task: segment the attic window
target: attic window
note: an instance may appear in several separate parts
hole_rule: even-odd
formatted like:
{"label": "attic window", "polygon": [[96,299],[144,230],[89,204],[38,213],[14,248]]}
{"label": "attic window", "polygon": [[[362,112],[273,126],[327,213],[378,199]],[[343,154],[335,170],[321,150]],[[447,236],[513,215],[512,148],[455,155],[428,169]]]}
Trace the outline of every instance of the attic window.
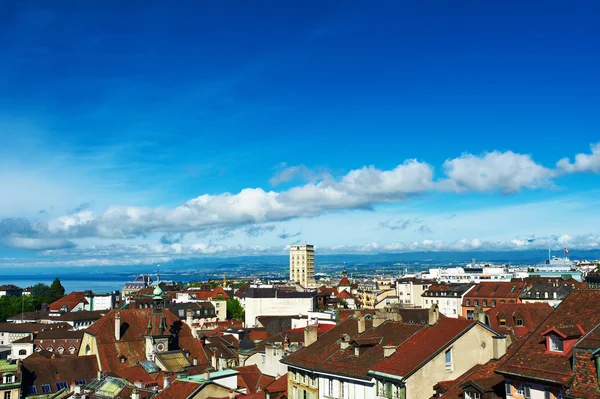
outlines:
{"label": "attic window", "polygon": [[499,325],[503,327],[505,327],[507,323],[506,319],[505,317],[501,317],[499,320]]}
{"label": "attic window", "polygon": [[515,323],[517,327],[522,327],[524,324],[523,318],[519,317],[517,318],[516,319]]}
{"label": "attic window", "polygon": [[465,399],[481,399],[481,395],[479,392],[469,391],[465,391]]}
{"label": "attic window", "polygon": [[563,342],[561,338],[559,336],[555,335],[550,335],[548,338],[548,347],[549,351],[554,352],[563,352]]}

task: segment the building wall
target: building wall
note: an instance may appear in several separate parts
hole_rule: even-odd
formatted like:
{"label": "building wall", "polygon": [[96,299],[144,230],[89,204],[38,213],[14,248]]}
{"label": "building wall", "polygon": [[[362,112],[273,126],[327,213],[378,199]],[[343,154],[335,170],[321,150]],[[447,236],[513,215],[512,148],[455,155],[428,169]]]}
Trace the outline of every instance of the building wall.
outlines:
{"label": "building wall", "polygon": [[270,315],[307,315],[309,311],[314,311],[314,301],[312,297],[306,298],[253,298],[247,297],[245,301],[245,327],[252,327],[257,324],[256,318],[259,316]]}
{"label": "building wall", "polygon": [[0,332],[0,345],[11,345],[13,341],[17,340],[19,339],[30,335],[30,333],[20,332]]}
{"label": "building wall", "polygon": [[253,354],[244,361],[244,366],[256,365],[263,374],[273,377],[281,376],[287,374],[288,370],[288,366],[280,362],[283,357],[283,348],[271,349],[267,346],[265,353],[257,353]]}
{"label": "building wall", "polygon": [[215,311],[215,318],[216,316],[219,321],[224,321],[227,319],[226,306],[226,300],[220,300],[216,299],[214,300],[210,300],[210,303],[213,304]]}
{"label": "building wall", "polygon": [[[34,349],[34,344],[32,343],[15,343],[11,344],[11,359],[21,359],[21,360],[29,356],[33,353]],[[20,350],[25,350],[26,355],[19,355]]]}
{"label": "building wall", "polygon": [[[484,364],[492,358],[493,354],[493,333],[480,325],[476,325],[465,334],[438,354],[435,358],[431,359],[427,364],[406,380],[406,391],[407,399],[430,399],[435,393],[432,387],[440,381],[457,379],[468,370],[477,364]],[[453,366],[452,371],[446,371],[445,351],[450,348],[453,350]]]}
{"label": "building wall", "polygon": [[426,291],[430,284],[429,282],[421,282],[417,283],[409,282],[396,282],[396,293],[399,298],[399,302],[406,305],[411,305],[422,308],[429,306],[425,305],[423,300],[422,294]]}
{"label": "building wall", "polygon": [[85,306],[85,310],[109,310],[113,309],[114,303],[114,299],[113,295],[101,295],[90,297],[85,297],[88,302]]}
{"label": "building wall", "polygon": [[306,399],[315,399],[319,398],[319,391],[318,387],[319,385],[318,378],[314,375],[310,378],[307,376],[305,381],[302,377],[302,373],[311,374],[302,370],[289,368],[294,371],[288,371],[288,399],[305,399],[304,391],[306,391]]}
{"label": "building wall", "polygon": [[300,284],[304,287],[307,287],[314,282],[314,245],[292,245],[290,248],[290,279]]}
{"label": "building wall", "polygon": [[2,389],[4,388],[0,387],[0,398],[6,398],[7,396],[6,392],[10,392],[10,399],[19,399],[21,396],[21,392],[20,388]]}
{"label": "building wall", "polygon": [[[525,399],[524,395],[520,395],[517,390],[518,386],[527,384],[530,388],[530,399],[545,399],[545,392],[547,391],[551,392],[550,398],[553,399],[559,398],[559,393],[560,389],[557,387],[544,385],[525,381],[515,380],[508,380],[508,379],[504,381],[511,383],[511,392],[506,395],[506,399]],[[563,398],[567,396],[563,394]]]}
{"label": "building wall", "polygon": [[[319,399],[339,398],[350,399],[371,399],[376,398],[375,380],[367,381],[361,381],[339,377],[333,377],[320,375],[319,378]],[[331,380],[332,382],[333,394],[329,395],[329,386]],[[342,384],[344,393],[342,397]]]}
{"label": "building wall", "polygon": [[[98,369],[104,371],[101,366],[96,339],[94,336],[85,332],[79,349],[79,356],[92,355],[96,356],[98,364]],[[90,350],[91,351],[87,352],[87,348],[89,346]]]}

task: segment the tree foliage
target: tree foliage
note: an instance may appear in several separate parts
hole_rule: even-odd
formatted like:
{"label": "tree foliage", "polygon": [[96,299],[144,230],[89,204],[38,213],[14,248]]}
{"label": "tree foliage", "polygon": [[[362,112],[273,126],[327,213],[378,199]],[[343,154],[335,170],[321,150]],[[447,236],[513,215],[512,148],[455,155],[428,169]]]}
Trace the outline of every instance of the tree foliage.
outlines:
{"label": "tree foliage", "polygon": [[65,295],[65,290],[60,281],[58,278],[55,278],[50,288],[51,299],[50,302],[53,302],[61,298]]}
{"label": "tree foliage", "polygon": [[229,299],[226,301],[227,317],[228,320],[239,319],[243,320],[245,316],[245,313],[243,308],[241,304],[238,299],[234,298],[233,299]]}
{"label": "tree foliage", "polygon": [[9,317],[14,316],[20,314],[22,310],[25,312],[30,312],[36,310],[36,303],[35,299],[30,296],[25,296],[21,297],[15,296],[2,296],[0,299],[0,321],[4,322]]}

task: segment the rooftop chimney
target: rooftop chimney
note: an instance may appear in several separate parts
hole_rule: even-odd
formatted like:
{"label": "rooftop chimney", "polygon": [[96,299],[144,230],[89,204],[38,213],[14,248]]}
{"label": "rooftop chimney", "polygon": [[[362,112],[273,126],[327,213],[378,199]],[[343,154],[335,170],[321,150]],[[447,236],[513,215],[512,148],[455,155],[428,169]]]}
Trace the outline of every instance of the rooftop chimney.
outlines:
{"label": "rooftop chimney", "polygon": [[361,316],[357,318],[357,324],[358,334],[362,334],[365,331],[366,327],[365,318]]}
{"label": "rooftop chimney", "polygon": [[475,306],[477,307],[474,307],[474,319],[485,325],[488,325],[487,320],[487,316],[483,308],[479,306]]}
{"label": "rooftop chimney", "polygon": [[138,380],[137,379],[134,383],[134,386],[138,388],[143,388],[143,382]]}
{"label": "rooftop chimney", "polygon": [[307,347],[316,342],[318,337],[317,332],[318,325],[314,324],[308,326],[304,328],[304,346]]}
{"label": "rooftop chimney", "polygon": [[493,354],[492,358],[496,360],[500,359],[502,357],[506,354],[507,344],[507,337],[505,336],[494,336],[492,337],[493,341]]}
{"label": "rooftop chimney", "polygon": [[205,382],[210,380],[210,370],[207,368],[204,373],[204,380]]}
{"label": "rooftop chimney", "polygon": [[138,390],[136,389],[134,389],[131,395],[131,399],[140,399],[140,395]]}
{"label": "rooftop chimney", "polygon": [[118,310],[115,315],[115,327],[114,325],[115,331],[115,338],[118,342],[120,340],[121,336],[121,330],[120,313]]}
{"label": "rooftop chimney", "polygon": [[385,359],[395,353],[397,347],[390,344],[389,344],[385,346],[383,346],[384,356]]}
{"label": "rooftop chimney", "polygon": [[198,362],[198,360],[195,356],[193,359],[193,365],[196,366],[197,366]]}
{"label": "rooftop chimney", "polygon": [[428,313],[428,324],[431,326],[437,324],[437,323],[439,319],[439,309],[437,304],[434,304],[429,308]]}
{"label": "rooftop chimney", "polygon": [[166,377],[163,377],[163,389],[167,389],[170,385],[170,378],[168,376],[164,376]]}

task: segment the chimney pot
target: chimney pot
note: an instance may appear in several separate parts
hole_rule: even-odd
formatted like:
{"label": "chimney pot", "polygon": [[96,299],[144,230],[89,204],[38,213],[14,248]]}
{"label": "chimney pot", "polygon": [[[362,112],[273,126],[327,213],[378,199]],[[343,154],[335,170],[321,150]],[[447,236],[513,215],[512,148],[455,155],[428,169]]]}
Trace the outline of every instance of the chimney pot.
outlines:
{"label": "chimney pot", "polygon": [[358,334],[363,334],[366,328],[365,318],[361,316],[357,318],[357,322]]}
{"label": "chimney pot", "polygon": [[166,375],[163,379],[163,389],[167,389],[170,385],[170,378],[167,376]]}

